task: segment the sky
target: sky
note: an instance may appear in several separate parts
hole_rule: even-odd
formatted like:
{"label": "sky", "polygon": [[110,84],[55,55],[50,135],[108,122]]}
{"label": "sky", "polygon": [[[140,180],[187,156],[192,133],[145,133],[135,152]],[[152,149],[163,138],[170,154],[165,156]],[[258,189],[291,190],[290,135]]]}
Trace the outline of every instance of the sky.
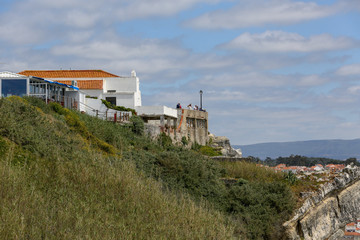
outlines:
{"label": "sky", "polygon": [[212,0],[130,0],[0,0],[0,71],[20,72],[24,70],[101,69],[120,76],[129,76],[134,69],[139,77],[143,105],[165,105],[174,108],[179,101],[183,107],[190,103],[199,105],[199,91],[203,90],[203,107],[209,112],[209,131],[215,135],[228,137],[233,145],[244,145],[257,143],[331,139],[360,139],[360,0]]}

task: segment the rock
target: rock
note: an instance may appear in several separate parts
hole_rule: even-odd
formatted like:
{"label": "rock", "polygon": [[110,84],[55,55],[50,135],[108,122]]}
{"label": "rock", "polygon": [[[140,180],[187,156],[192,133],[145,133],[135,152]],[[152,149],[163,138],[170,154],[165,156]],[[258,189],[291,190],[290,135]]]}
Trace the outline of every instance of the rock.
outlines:
{"label": "rock", "polygon": [[360,168],[351,166],[344,169],[345,170],[331,182],[324,183],[317,192],[308,195],[303,204],[295,213],[293,218],[284,224],[284,226],[287,230],[286,234],[288,239],[328,239],[338,239],[337,237],[341,232],[340,228],[344,227],[346,224],[355,220],[360,216]]}
{"label": "rock", "polygon": [[230,157],[240,158],[242,157],[242,153],[240,149],[235,149],[231,147],[230,141],[227,137],[221,136],[216,136],[212,134],[209,134],[210,144],[211,142],[210,146],[216,149],[219,149],[221,152],[223,156]]}
{"label": "rock", "polygon": [[343,232],[340,228],[336,233],[331,236],[328,240],[336,240],[341,239],[344,235],[344,230]]}

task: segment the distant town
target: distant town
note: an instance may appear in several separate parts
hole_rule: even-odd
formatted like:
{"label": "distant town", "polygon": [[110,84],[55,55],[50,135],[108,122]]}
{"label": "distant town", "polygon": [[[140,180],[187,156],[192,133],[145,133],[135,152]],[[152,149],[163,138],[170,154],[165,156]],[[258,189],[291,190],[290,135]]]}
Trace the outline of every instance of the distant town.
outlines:
{"label": "distant town", "polygon": [[353,222],[349,223],[345,226],[345,230],[343,239],[360,239],[360,218],[358,218],[356,222]]}

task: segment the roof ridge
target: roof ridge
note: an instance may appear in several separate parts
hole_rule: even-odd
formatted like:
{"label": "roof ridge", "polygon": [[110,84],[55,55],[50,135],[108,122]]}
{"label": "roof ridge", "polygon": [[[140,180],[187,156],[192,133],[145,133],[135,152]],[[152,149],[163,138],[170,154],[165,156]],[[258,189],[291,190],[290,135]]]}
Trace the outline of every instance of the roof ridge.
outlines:
{"label": "roof ridge", "polygon": [[[78,70],[25,70],[21,72],[19,72],[19,74],[30,75],[35,75],[33,76],[39,75],[43,75],[39,77],[52,78],[63,78],[61,77],[68,78],[79,78],[79,76],[71,76],[72,72],[74,74],[88,73],[88,75],[86,76],[80,76],[80,78],[84,78],[95,77],[93,78],[100,77],[120,77],[120,76],[110,73],[100,69],[80,69]],[[67,76],[61,76],[61,72],[62,73],[70,74]],[[97,72],[98,76],[94,76]],[[47,72],[48,75],[46,75]],[[51,76],[49,76],[50,73]],[[91,75],[93,76],[88,76]]]}

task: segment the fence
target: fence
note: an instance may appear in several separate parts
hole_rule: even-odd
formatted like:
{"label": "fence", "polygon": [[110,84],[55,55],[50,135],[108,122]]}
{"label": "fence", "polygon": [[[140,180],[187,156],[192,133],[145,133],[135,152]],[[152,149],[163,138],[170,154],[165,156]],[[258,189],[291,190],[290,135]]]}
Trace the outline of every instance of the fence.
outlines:
{"label": "fence", "polygon": [[108,109],[105,111],[100,111],[89,106],[81,102],[80,101],[81,109],[84,110],[88,114],[104,120],[113,122],[120,123],[129,122],[132,115],[132,113],[131,112],[123,111],[119,111],[112,109]]}

